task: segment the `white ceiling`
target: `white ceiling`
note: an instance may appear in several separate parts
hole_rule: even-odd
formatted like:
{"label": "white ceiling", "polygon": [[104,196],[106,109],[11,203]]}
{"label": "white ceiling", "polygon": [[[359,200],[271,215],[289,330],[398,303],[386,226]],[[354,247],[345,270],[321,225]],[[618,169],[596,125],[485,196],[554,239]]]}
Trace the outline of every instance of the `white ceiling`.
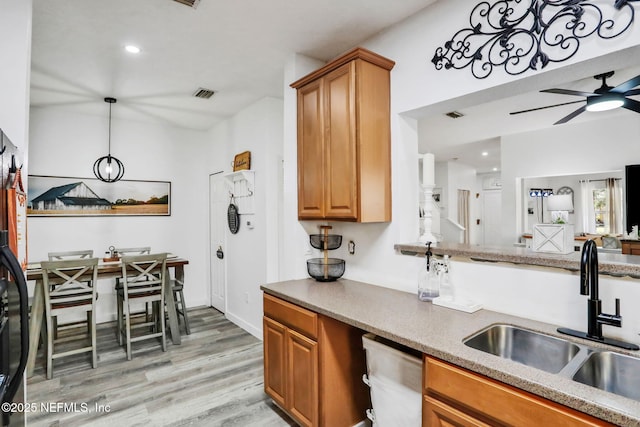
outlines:
{"label": "white ceiling", "polygon": [[[170,0],[34,0],[31,90],[31,105],[35,107],[57,107],[75,112],[107,116],[108,108],[102,99],[107,96],[117,97],[118,102],[113,109],[113,117],[170,124],[191,129],[206,130],[265,96],[283,97],[283,66],[291,54],[299,53],[326,61],[426,7],[437,0],[321,0],[238,0],[234,1],[204,0],[194,9]],[[508,112],[571,101],[578,98],[535,91],[474,106],[445,102],[446,106],[430,108],[430,115],[419,120],[420,152],[434,152],[438,161],[455,159],[475,167],[478,172],[489,172],[500,165],[500,136],[548,127],[581,105],[576,104],[512,116]],[[615,61],[608,60],[572,68],[563,82],[556,78],[553,87],[592,91],[600,84],[591,77],[577,78],[608,71],[607,67],[618,68],[608,84],[616,85],[640,73],[640,58],[632,60],[627,55]],[[584,113],[564,126],[614,115],[636,114],[626,109],[602,113]],[[191,96],[200,87],[216,90],[216,94],[208,101]],[[143,51],[136,57],[124,51],[125,44],[137,44]],[[448,118],[441,113],[457,109],[466,116],[456,119]],[[539,79],[537,89],[545,88],[546,74]]]}
{"label": "white ceiling", "polygon": [[[457,110],[465,115],[454,120],[441,113],[430,115],[419,120],[420,153],[433,152],[436,161],[445,161],[454,160],[475,167],[478,173],[490,172],[495,168],[500,168],[500,136],[527,132],[552,127],[554,123],[582,106],[582,103],[555,107],[511,116],[511,112],[585,99],[580,97],[539,92],[535,91],[482,104]],[[555,126],[571,126],[593,120],[606,120],[615,116],[640,117],[637,113],[621,108],[616,110],[601,112],[585,112],[565,124]],[[568,81],[552,86],[560,88],[591,92],[601,85],[601,80],[595,80],[592,76],[583,79]],[[640,74],[640,65],[615,71],[614,76],[606,81],[608,85],[615,86]],[[601,69],[600,74],[611,69]],[[488,152],[487,156],[482,156],[482,152]],[[633,99],[640,99],[638,95]],[[640,57],[635,61],[640,62]]]}
{"label": "white ceiling", "polygon": [[[108,108],[102,99],[108,95],[119,100],[113,108],[113,116],[146,121],[150,120],[204,131],[264,96],[283,97],[283,67],[290,54],[299,53],[323,60],[329,60],[434,2],[436,0],[321,0],[204,0],[194,9],[170,0],[34,0],[31,90],[31,105],[35,107],[55,106],[77,112],[108,115]],[[216,94],[208,101],[190,96],[200,87],[216,90]],[[142,51],[137,57],[122,50],[126,44],[136,44]]]}

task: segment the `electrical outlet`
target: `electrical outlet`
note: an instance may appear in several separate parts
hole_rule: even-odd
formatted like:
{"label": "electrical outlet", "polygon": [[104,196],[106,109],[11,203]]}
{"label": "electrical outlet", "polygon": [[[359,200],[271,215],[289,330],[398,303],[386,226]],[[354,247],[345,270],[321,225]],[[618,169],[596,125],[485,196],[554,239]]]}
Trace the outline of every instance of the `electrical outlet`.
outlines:
{"label": "electrical outlet", "polygon": [[249,294],[250,293],[246,292],[244,294],[245,303],[247,303],[248,305],[249,301]]}

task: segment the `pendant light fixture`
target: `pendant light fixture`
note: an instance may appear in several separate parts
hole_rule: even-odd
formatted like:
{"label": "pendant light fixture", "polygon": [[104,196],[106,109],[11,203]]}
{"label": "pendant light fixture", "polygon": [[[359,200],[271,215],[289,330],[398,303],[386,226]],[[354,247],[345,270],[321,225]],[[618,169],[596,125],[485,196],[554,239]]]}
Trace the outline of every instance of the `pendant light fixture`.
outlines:
{"label": "pendant light fixture", "polygon": [[93,167],[94,173],[97,178],[102,181],[111,183],[120,180],[124,174],[124,166],[121,161],[110,154],[111,134],[111,111],[112,105],[118,101],[115,98],[107,97],[103,100],[109,104],[109,119],[108,148],[108,155],[97,159]]}

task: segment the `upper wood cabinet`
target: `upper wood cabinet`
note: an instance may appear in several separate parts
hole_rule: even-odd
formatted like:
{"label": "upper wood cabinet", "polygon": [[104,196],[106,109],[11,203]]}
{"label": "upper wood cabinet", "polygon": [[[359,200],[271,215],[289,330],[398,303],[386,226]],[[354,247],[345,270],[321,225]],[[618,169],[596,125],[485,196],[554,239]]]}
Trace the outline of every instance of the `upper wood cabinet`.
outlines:
{"label": "upper wood cabinet", "polygon": [[319,69],[291,84],[297,91],[298,112],[297,117],[298,139],[298,216],[300,220],[325,219],[364,222],[387,222],[391,220],[391,163],[390,140],[390,71],[396,63],[363,48],[355,48]]}

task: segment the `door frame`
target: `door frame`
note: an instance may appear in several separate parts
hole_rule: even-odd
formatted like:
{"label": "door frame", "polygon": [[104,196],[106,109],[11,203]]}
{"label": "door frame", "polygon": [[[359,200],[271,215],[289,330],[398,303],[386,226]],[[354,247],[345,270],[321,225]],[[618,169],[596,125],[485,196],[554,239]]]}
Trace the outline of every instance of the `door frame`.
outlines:
{"label": "door frame", "polygon": [[[212,224],[213,220],[212,203],[213,205],[212,192],[212,185],[213,179],[224,179],[223,176],[224,171],[221,170],[208,175],[209,200],[208,203],[208,215],[209,219],[208,224],[209,231],[208,248],[208,274],[209,280],[208,293],[210,306],[216,308],[213,304],[214,298],[213,288],[214,280],[212,273],[213,269],[214,255],[213,229]],[[223,313],[226,313],[227,309],[227,261],[226,256],[222,260],[224,267],[223,287],[224,291],[224,308]],[[227,236],[225,231],[223,238],[223,250],[226,251],[227,243]]]}

